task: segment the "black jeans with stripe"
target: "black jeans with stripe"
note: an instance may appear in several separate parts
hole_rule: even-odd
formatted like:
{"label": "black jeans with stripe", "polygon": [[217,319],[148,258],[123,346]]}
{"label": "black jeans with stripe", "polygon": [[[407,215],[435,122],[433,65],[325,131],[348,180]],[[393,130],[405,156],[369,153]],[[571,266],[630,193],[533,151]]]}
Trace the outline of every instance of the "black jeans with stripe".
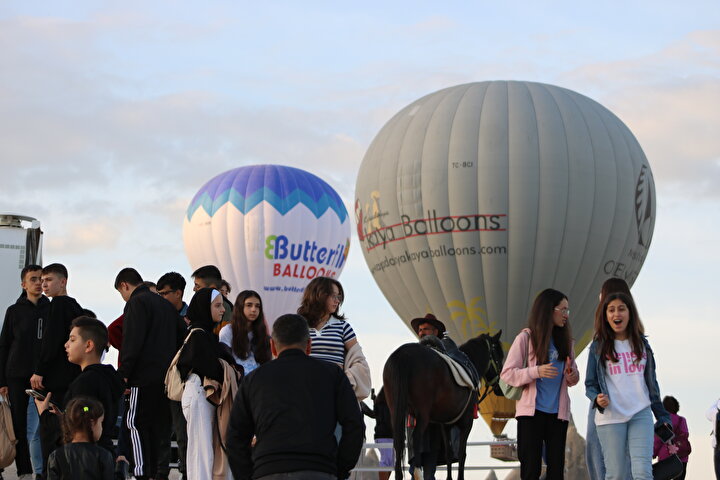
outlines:
{"label": "black jeans with stripe", "polygon": [[131,474],[138,479],[154,478],[157,472],[161,444],[169,433],[170,427],[170,418],[169,401],[165,393],[164,384],[160,384],[138,387],[131,387],[129,407],[125,413],[124,422],[129,431],[130,449],[129,447]]}

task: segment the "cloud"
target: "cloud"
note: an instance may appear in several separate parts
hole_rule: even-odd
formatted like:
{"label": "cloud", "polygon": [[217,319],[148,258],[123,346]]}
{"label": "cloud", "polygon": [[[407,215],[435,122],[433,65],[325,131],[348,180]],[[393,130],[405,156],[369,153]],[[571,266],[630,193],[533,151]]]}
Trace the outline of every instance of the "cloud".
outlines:
{"label": "cloud", "polygon": [[717,185],[720,181],[720,139],[716,132],[720,119],[720,49],[720,31],[700,31],[691,33],[658,51],[643,57],[613,62],[592,63],[567,73],[561,78],[573,86],[581,85],[577,90],[601,102],[623,120],[637,137],[647,156],[659,188],[671,194],[718,199]]}
{"label": "cloud", "polygon": [[59,252],[66,255],[80,254],[97,249],[113,250],[119,243],[122,229],[130,223],[131,219],[123,218],[105,219],[101,218],[93,222],[82,223],[78,222],[64,223],[61,231],[49,236],[45,235],[44,244],[49,250]]}

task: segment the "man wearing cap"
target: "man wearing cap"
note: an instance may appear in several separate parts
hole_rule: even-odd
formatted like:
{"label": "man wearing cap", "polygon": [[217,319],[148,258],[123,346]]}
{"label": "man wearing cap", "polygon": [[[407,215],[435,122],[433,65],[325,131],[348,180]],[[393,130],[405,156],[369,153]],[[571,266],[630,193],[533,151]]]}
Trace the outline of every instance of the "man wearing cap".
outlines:
{"label": "man wearing cap", "polygon": [[428,313],[424,317],[416,318],[411,321],[411,326],[423,343],[432,345],[436,343],[430,340],[423,342],[423,339],[431,335],[438,338],[447,355],[465,368],[471,378],[475,384],[479,383],[479,375],[475,367],[464,352],[460,351],[455,343],[447,334],[445,325],[432,314]]}

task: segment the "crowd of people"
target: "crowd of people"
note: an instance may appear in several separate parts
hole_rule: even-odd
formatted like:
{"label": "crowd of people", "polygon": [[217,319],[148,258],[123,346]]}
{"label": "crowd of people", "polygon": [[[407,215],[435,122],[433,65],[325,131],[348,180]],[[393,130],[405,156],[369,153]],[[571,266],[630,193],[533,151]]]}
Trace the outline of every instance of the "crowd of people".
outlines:
{"label": "crowd of people", "polygon": [[[17,442],[15,462],[19,478],[48,478],[53,479],[168,478],[172,435],[177,440],[180,473],[188,479],[346,479],[359,457],[365,430],[359,403],[371,393],[369,368],[353,328],[340,310],[346,293],[336,279],[319,277],[309,282],[296,312],[276,318],[270,333],[260,293],[244,289],[230,301],[231,288],[214,265],[205,266],[193,272],[194,292],[189,304],[183,301],[187,281],[177,272],[167,272],[154,283],[144,280],[133,267],[119,271],[113,285],[125,302],[124,313],[107,327],[67,293],[68,271],[58,263],[45,266],[29,265],[21,271],[22,295],[7,311],[0,339],[0,394],[9,399]],[[656,372],[656,362],[630,290],[623,280],[612,278],[601,289],[584,383],[589,406],[586,459],[591,479],[653,479],[652,460],[679,459],[684,479],[691,450],[686,419],[678,415],[680,404],[674,397],[661,398]],[[561,292],[547,288],[536,297],[526,327],[514,338],[500,376],[507,385],[523,388],[516,410],[521,479],[540,479],[544,461],[546,479],[564,479],[565,441],[571,411],[568,390],[580,382],[571,331],[569,298]],[[445,325],[430,313],[411,324],[419,337],[444,338]],[[375,410],[378,419],[375,437],[379,442],[390,443],[389,413],[380,392]],[[101,362],[110,345],[119,350],[118,368]],[[706,414],[717,430],[720,399]],[[716,473],[720,479],[720,458],[714,437]],[[457,350],[450,338],[444,339],[448,353]],[[382,456],[383,465],[392,465],[390,451]]]}
{"label": "crowd of people", "polygon": [[[29,265],[21,271],[22,295],[7,311],[0,340],[0,393],[9,399],[17,442],[15,461],[18,477],[59,479],[168,478],[171,453],[171,436],[176,436],[181,475],[192,480],[274,478],[290,472],[292,478],[346,478],[359,457],[365,430],[359,402],[370,394],[369,368],[354,331],[340,310],[345,295],[338,280],[318,276],[307,285],[298,312],[278,317],[269,333],[260,294],[249,289],[239,293],[233,302],[228,299],[231,288],[214,265],[204,266],[193,273],[194,293],[188,305],[183,300],[186,280],[177,272],[168,272],[155,283],[144,280],[134,268],[124,268],[117,274],[114,286],[125,302],[124,313],[107,327],[67,293],[68,271],[58,263],[45,266]],[[117,369],[101,361],[110,345],[119,350]]]}

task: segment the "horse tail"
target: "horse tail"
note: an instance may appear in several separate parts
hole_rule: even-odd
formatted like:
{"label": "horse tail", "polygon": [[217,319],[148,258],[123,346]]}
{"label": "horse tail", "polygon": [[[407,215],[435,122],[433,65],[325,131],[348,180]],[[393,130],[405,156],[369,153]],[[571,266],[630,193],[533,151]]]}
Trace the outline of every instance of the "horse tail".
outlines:
{"label": "horse tail", "polygon": [[393,431],[393,448],[395,452],[395,467],[396,479],[402,479],[402,463],[405,449],[406,421],[408,411],[409,371],[403,371],[403,366],[402,357],[395,357],[394,367],[390,369],[390,380],[393,386],[391,403],[394,408]]}

